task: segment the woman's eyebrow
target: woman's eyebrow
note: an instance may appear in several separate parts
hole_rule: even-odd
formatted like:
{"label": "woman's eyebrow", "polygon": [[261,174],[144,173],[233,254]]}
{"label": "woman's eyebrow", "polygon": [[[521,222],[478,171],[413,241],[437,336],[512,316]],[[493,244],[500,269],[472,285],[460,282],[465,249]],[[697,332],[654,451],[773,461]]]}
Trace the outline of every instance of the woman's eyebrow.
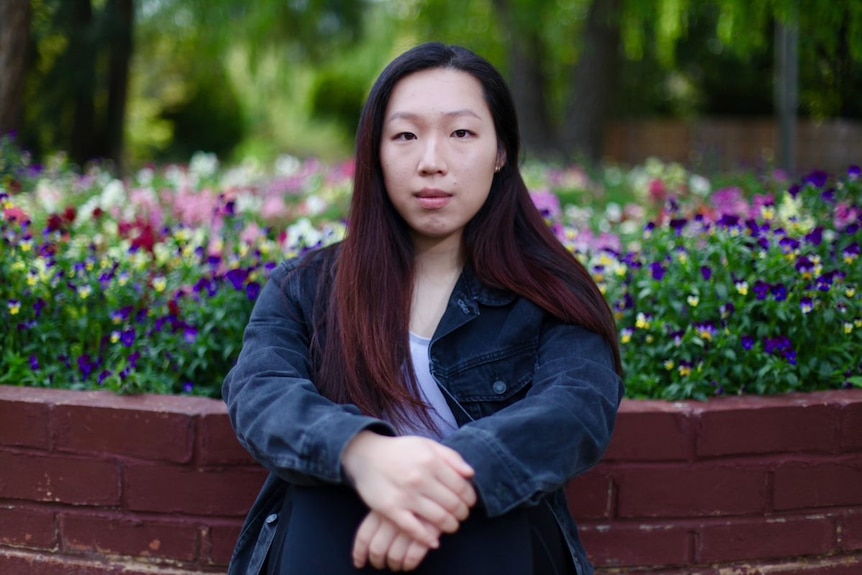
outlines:
{"label": "woman's eyebrow", "polygon": [[[385,121],[388,122],[399,120],[412,120],[414,121],[419,119],[424,115],[419,113],[403,111],[401,112],[395,112]],[[458,117],[471,116],[480,119],[482,118],[471,109],[467,108],[444,112],[442,115],[446,117]]]}

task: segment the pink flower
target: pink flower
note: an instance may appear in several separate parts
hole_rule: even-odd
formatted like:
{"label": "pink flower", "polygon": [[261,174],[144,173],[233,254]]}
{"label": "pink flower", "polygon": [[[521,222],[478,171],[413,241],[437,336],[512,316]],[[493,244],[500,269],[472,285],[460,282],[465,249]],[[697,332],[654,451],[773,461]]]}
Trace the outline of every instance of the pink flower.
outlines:
{"label": "pink flower", "polygon": [[748,213],[748,205],[743,196],[743,191],[736,186],[731,188],[726,188],[716,191],[710,198],[711,203],[720,214],[725,215],[742,215]]}
{"label": "pink flower", "polygon": [[266,234],[264,232],[256,223],[252,222],[240,233],[240,240],[249,245],[253,245]]}
{"label": "pink flower", "polygon": [[531,193],[531,197],[534,204],[544,217],[554,220],[558,219],[562,214],[560,202],[557,195],[547,191],[539,191]]}
{"label": "pink flower", "polygon": [[835,228],[840,231],[857,220],[860,216],[860,215],[856,208],[842,202],[841,204],[837,205],[835,210],[834,221]]}
{"label": "pink flower", "polygon": [[756,218],[761,216],[765,207],[774,206],[775,202],[774,197],[771,195],[756,194],[753,199],[750,212],[750,216]]}
{"label": "pink flower", "polygon": [[667,198],[667,188],[664,182],[659,179],[654,179],[650,181],[648,189],[648,195],[651,200],[656,203],[659,204],[663,203]]}
{"label": "pink flower", "polygon": [[206,189],[196,192],[188,188],[185,188],[173,197],[173,205],[175,214],[183,224],[191,227],[203,225],[210,225],[217,211],[219,204],[217,195]]}
{"label": "pink flower", "polygon": [[151,190],[145,189],[134,189],[130,194],[129,200],[135,208],[135,212],[147,218],[152,226],[157,229],[161,228],[164,223],[164,216],[163,211],[155,195]]}
{"label": "pink flower", "polygon": [[28,223],[31,221],[30,217],[26,212],[19,208],[12,206],[14,207],[7,208],[3,211],[5,218],[8,222],[13,222],[21,224],[24,223]]}
{"label": "pink flower", "polygon": [[261,218],[270,222],[285,219],[289,213],[288,207],[281,195],[269,195],[264,201],[260,211]]}

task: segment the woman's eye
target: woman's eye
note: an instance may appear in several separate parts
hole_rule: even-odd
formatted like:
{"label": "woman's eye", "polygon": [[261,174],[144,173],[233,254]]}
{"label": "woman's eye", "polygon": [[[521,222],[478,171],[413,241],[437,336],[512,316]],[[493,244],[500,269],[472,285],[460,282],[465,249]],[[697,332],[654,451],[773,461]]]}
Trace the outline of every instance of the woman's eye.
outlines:
{"label": "woman's eye", "polygon": [[412,140],[416,139],[416,138],[415,134],[408,132],[402,132],[400,133],[399,133],[394,136],[394,140]]}
{"label": "woman's eye", "polygon": [[457,138],[464,138],[469,137],[472,133],[468,130],[464,129],[454,130],[453,135]]}

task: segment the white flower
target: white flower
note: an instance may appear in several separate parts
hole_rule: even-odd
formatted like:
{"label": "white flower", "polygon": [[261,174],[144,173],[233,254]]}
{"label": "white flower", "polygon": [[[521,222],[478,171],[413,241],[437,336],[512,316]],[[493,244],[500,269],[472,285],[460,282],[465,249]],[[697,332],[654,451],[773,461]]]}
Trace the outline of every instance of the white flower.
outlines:
{"label": "white flower", "polygon": [[121,180],[113,179],[105,185],[102,191],[100,198],[99,205],[104,211],[108,211],[112,208],[127,205],[127,200],[124,186]]}
{"label": "white flower", "polygon": [[189,167],[189,171],[196,176],[200,178],[205,178],[213,176],[217,171],[219,167],[219,162],[216,154],[198,151],[194,153],[191,159]]}
{"label": "white flower", "polygon": [[276,174],[280,176],[290,176],[295,174],[301,169],[301,161],[293,156],[285,154],[278,157],[274,167]]}
{"label": "white flower", "polygon": [[702,197],[708,196],[711,190],[711,185],[708,179],[698,174],[693,174],[689,180],[689,188],[693,194]]}

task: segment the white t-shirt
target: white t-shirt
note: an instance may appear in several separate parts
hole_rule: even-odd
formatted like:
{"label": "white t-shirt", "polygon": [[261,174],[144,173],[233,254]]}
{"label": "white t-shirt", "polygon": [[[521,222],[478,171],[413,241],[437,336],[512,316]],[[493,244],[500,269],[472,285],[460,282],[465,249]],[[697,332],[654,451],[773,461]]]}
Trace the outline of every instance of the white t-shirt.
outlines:
{"label": "white t-shirt", "polygon": [[401,430],[403,434],[419,435],[436,439],[440,439],[448,435],[457,429],[457,424],[454,416],[442,392],[430,372],[429,347],[432,340],[410,333],[410,346],[411,354],[421,398],[429,407],[429,414],[437,429],[430,429],[420,421],[416,420],[412,421],[409,428]]}

